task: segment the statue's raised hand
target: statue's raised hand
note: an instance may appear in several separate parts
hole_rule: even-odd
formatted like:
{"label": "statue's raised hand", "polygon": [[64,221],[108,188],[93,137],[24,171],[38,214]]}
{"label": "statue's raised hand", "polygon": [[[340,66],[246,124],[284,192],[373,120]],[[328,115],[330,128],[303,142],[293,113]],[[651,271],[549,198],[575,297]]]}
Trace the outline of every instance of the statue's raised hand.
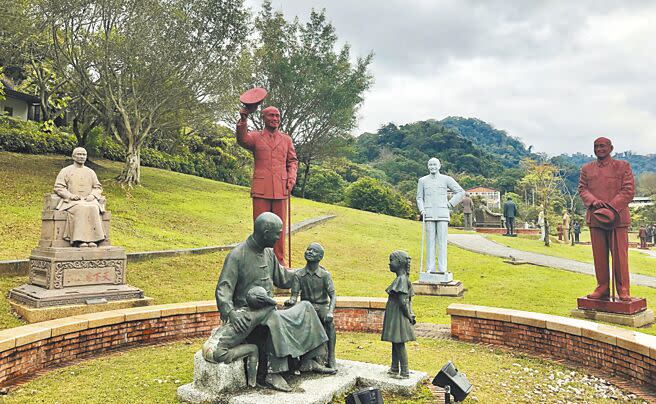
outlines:
{"label": "statue's raised hand", "polygon": [[234,325],[235,329],[239,334],[247,330],[250,324],[251,318],[245,313],[237,313],[233,310],[229,315],[229,321]]}

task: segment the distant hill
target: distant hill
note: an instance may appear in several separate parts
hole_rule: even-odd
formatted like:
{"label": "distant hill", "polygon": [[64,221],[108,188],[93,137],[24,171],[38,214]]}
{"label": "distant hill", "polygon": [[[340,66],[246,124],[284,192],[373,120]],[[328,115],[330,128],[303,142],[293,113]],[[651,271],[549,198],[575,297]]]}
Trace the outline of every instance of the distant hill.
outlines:
{"label": "distant hill", "polygon": [[454,129],[461,136],[487,152],[498,157],[501,164],[507,167],[517,167],[522,158],[531,157],[531,151],[527,149],[523,142],[517,138],[510,136],[505,131],[496,129],[489,124],[481,120],[474,118],[452,117],[447,117],[439,122],[447,128]]}
{"label": "distant hill", "polygon": [[[631,165],[633,171],[636,176],[644,172],[656,172],[656,154],[641,155],[630,152],[625,152],[615,153],[613,156],[614,158],[628,161]],[[555,157],[559,160],[566,162],[580,168],[584,164],[595,159],[594,155],[587,155],[579,153],[569,155],[565,153]]]}

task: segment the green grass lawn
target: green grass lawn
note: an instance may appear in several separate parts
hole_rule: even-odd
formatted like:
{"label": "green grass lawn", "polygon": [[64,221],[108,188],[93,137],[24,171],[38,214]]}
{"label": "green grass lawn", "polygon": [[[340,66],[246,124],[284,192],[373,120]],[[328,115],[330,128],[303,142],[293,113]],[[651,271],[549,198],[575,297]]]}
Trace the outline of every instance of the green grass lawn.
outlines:
{"label": "green grass lawn", "polygon": [[[487,238],[503,245],[521,250],[571,259],[583,262],[593,262],[591,245],[573,245],[561,243],[551,241],[550,247],[546,247],[543,242],[539,241],[538,236],[529,236],[523,235],[516,237],[506,237],[499,235],[495,235],[485,234]],[[629,267],[631,272],[634,273],[652,276],[656,276],[656,259],[637,251],[629,251]]]}
{"label": "green grass lawn", "polygon": [[[159,346],[141,348],[96,359],[52,371],[19,387],[1,401],[8,403],[138,403],[176,403],[176,387],[193,381],[193,355],[200,347],[202,339]],[[420,339],[407,344],[410,368],[425,371],[432,378],[448,360],[452,360],[467,376],[474,388],[468,399],[472,402],[492,403],[511,402],[543,402],[541,394],[562,381],[557,393],[549,393],[548,402],[584,402],[609,403],[614,401],[600,399],[594,388],[583,381],[585,374],[562,365],[488,347],[447,340]],[[379,335],[346,333],[338,335],[336,351],[339,358],[387,365],[391,354],[391,344],[380,341]],[[385,403],[433,403],[423,388],[415,397],[385,396]],[[333,403],[343,403],[343,398],[337,398]]]}

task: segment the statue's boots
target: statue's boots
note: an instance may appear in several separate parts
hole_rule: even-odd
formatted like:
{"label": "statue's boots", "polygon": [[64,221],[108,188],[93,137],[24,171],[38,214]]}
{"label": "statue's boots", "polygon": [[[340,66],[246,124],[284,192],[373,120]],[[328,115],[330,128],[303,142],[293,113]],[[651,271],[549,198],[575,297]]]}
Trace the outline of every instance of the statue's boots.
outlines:
{"label": "statue's boots", "polygon": [[606,285],[598,285],[594,291],[590,294],[587,295],[588,298],[593,299],[608,299],[610,295],[608,283],[604,284]]}
{"label": "statue's boots", "polygon": [[285,392],[290,392],[292,389],[281,375],[276,373],[268,373],[265,378],[265,384],[273,389]]}
{"label": "statue's boots", "polygon": [[320,364],[313,359],[303,359],[300,366],[300,370],[303,372],[307,372],[311,371],[316,373],[327,374],[335,374],[337,371],[337,369],[326,367]]}
{"label": "statue's boots", "polygon": [[257,378],[258,360],[258,356],[256,355],[253,357],[249,356],[247,359],[247,373],[248,383],[249,387],[255,387],[256,385]]}

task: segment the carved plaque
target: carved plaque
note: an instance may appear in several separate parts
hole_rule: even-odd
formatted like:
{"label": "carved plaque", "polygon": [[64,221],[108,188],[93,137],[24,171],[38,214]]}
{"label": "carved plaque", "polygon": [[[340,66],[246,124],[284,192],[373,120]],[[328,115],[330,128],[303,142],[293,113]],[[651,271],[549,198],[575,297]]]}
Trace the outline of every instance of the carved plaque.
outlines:
{"label": "carved plaque", "polygon": [[69,268],[64,271],[63,287],[88,285],[107,284],[116,284],[116,270],[114,266],[108,266],[106,267],[82,268]]}

